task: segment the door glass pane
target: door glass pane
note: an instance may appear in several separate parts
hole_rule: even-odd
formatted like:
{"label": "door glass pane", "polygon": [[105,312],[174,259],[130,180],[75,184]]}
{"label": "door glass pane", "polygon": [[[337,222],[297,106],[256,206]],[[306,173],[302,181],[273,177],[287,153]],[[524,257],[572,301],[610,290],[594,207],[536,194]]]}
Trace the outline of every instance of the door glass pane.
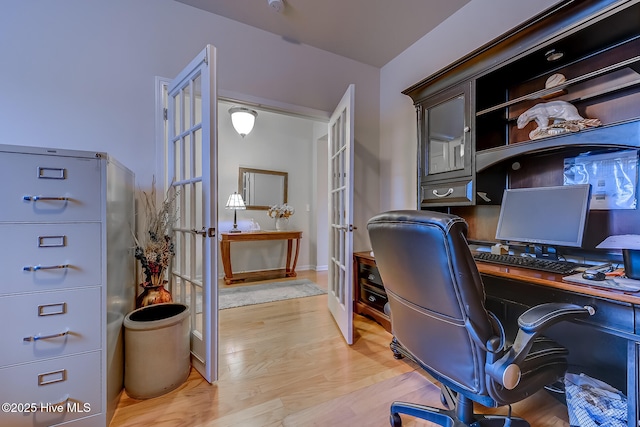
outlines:
{"label": "door glass pane", "polygon": [[180,91],[173,97],[174,111],[174,125],[173,127],[174,131],[172,137],[174,137],[181,132],[180,120],[181,114],[182,108],[181,110]]}
{"label": "door glass pane", "polygon": [[[183,252],[182,248],[184,247],[184,240],[183,233],[175,230],[174,235],[174,247],[175,255],[172,260],[172,271],[174,272],[181,271],[184,260]],[[180,298],[179,277],[171,275],[169,280],[173,280],[172,287],[172,291],[174,294],[174,299],[180,302]]]}
{"label": "door glass pane", "polygon": [[192,288],[195,301],[195,308],[192,312],[192,333],[196,336],[201,338],[204,334],[204,327],[203,304],[203,291],[202,287],[197,286]]}
{"label": "door glass pane", "polygon": [[193,137],[194,139],[194,159],[195,163],[194,166],[194,170],[193,177],[202,177],[202,162],[198,156],[202,153],[202,129],[198,128],[194,133]]}
{"label": "door glass pane", "polygon": [[184,179],[189,179],[192,177],[191,174],[193,160],[192,155],[192,144],[190,134],[186,134],[184,140],[184,173],[183,175]]}
{"label": "door glass pane", "polygon": [[194,113],[194,120],[193,125],[196,125],[202,122],[202,105],[201,100],[202,102],[201,91],[201,74],[198,74],[193,81],[194,100],[195,104]]}
{"label": "door glass pane", "polygon": [[174,172],[173,176],[174,176],[176,180],[181,180],[181,169],[180,165],[182,164],[182,159],[181,140],[179,139],[173,142],[174,162]]}
{"label": "door glass pane", "polygon": [[192,102],[190,90],[190,85],[186,85],[183,91],[184,107],[184,126],[183,130],[189,129],[192,125],[191,120],[191,115],[192,107],[191,102]]}
{"label": "door glass pane", "polygon": [[449,100],[429,109],[427,113],[428,117],[428,173],[433,174],[451,171],[455,170],[464,169],[464,160],[465,150],[464,143],[465,129],[464,97],[462,95]]}

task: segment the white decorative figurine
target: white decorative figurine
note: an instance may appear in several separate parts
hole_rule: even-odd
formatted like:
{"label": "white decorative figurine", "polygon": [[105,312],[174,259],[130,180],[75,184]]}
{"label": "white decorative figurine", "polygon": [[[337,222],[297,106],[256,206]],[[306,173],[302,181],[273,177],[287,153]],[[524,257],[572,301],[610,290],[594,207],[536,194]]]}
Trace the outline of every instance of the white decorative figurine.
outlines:
{"label": "white decorative figurine", "polygon": [[[530,121],[534,120],[539,127],[529,133],[530,140],[536,139],[568,132],[576,132],[588,127],[593,127],[598,126],[602,123],[597,119],[584,119],[578,112],[575,106],[565,101],[558,100],[537,104],[527,110],[518,117],[517,124],[518,129],[524,128]],[[550,119],[554,122],[550,125],[549,123]]]}

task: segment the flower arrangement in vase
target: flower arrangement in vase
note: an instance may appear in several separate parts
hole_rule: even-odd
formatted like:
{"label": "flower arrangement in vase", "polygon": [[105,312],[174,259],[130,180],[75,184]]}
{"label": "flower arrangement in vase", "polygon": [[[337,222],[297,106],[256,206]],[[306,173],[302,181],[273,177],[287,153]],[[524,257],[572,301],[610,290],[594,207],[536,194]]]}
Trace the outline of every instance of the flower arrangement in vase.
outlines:
{"label": "flower arrangement in vase", "polygon": [[281,205],[274,205],[269,208],[267,212],[268,216],[276,219],[275,225],[277,230],[283,230],[287,228],[288,221],[289,217],[295,213],[295,209],[291,206],[285,203]]}
{"label": "flower arrangement in vase", "polygon": [[136,245],[135,252],[135,258],[140,260],[144,276],[144,282],[140,285],[144,290],[136,299],[136,308],[159,303],[172,302],[171,293],[163,287],[167,282],[165,278],[165,273],[175,252],[173,240],[173,225],[177,219],[177,209],[175,205],[177,192],[173,191],[167,195],[159,209],[156,204],[155,179],[150,193],[143,192],[143,197],[146,225],[146,231],[143,237],[139,239],[134,235]]}

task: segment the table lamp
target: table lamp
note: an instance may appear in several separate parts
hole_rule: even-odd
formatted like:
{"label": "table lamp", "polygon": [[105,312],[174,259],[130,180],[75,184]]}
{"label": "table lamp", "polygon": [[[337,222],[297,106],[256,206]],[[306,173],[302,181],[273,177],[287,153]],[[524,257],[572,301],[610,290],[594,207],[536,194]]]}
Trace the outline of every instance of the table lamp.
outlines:
{"label": "table lamp", "polygon": [[237,209],[246,209],[244,202],[241,195],[235,192],[230,195],[225,208],[234,210],[234,219],[233,228],[228,232],[233,233],[238,233],[242,231],[237,228]]}
{"label": "table lamp", "polygon": [[607,249],[618,249],[622,250],[623,260],[626,278],[640,280],[640,235],[629,235],[615,235],[607,237],[603,242],[596,246],[596,248]]}

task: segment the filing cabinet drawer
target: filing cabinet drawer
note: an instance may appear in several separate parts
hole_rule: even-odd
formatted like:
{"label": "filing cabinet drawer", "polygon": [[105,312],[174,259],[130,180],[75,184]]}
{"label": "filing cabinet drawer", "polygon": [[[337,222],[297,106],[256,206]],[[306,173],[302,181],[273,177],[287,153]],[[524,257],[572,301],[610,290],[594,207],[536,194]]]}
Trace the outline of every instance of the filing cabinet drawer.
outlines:
{"label": "filing cabinet drawer", "polygon": [[383,288],[383,284],[377,267],[372,266],[365,264],[360,264],[359,267],[360,268],[359,277],[368,281]]}
{"label": "filing cabinet drawer", "polygon": [[101,289],[97,287],[79,289],[0,297],[0,312],[4,321],[0,322],[0,366],[5,366],[100,349],[102,336],[101,319]]}
{"label": "filing cabinet drawer", "polygon": [[382,312],[384,311],[384,306],[388,300],[386,295],[384,292],[380,292],[380,289],[376,287],[361,284],[360,293],[359,297],[361,301],[374,308]]}
{"label": "filing cabinet drawer", "polygon": [[0,186],[0,198],[2,205],[0,212],[0,221],[37,222],[100,220],[102,208],[101,175],[101,167],[98,159],[75,158],[68,157],[10,153],[0,153],[0,169],[11,184]]}
{"label": "filing cabinet drawer", "polygon": [[467,205],[473,203],[473,183],[470,178],[465,180],[454,182],[449,182],[437,184],[423,184],[421,187],[421,206],[450,205]]}
{"label": "filing cabinet drawer", "polygon": [[101,413],[101,373],[99,368],[101,355],[100,351],[60,358],[55,358],[44,361],[6,368],[0,368],[0,385],[0,401],[19,404],[28,404],[37,411],[0,412],[0,425],[18,427],[48,426]]}
{"label": "filing cabinet drawer", "polygon": [[34,291],[43,291],[84,286],[92,286],[101,284],[102,271],[101,256],[101,223],[64,224],[0,224],[0,242],[10,242],[10,250],[4,251],[2,263],[3,267],[0,285],[0,295]]}

